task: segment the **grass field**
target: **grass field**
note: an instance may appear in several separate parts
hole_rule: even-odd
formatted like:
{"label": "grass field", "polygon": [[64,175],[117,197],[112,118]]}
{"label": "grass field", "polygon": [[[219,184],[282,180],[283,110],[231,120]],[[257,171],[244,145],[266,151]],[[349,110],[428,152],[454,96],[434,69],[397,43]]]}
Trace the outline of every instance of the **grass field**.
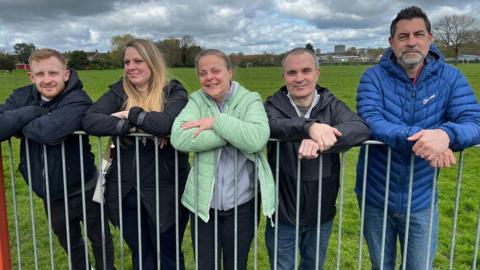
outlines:
{"label": "grass field", "polygon": [[[455,242],[452,241],[453,218],[457,185],[457,167],[441,171],[438,184],[440,203],[440,224],[438,249],[434,264],[434,269],[448,269],[451,245],[455,243],[455,254],[452,269],[471,269],[474,253],[475,238],[480,199],[480,192],[478,185],[480,166],[479,149],[468,149],[465,153],[459,207],[459,217],[456,225],[457,229]],[[347,155],[343,212],[343,221],[341,247],[341,269],[358,269],[359,239],[359,230],[360,226],[358,206],[353,189],[355,181],[355,166],[359,149],[352,149]],[[13,157],[17,207],[19,212],[21,254],[22,258],[22,269],[34,269],[33,251],[28,190],[17,169],[18,163],[18,140],[13,139]],[[369,66],[326,66],[321,68],[320,84],[331,89],[336,95],[354,109],[357,84],[361,75]],[[258,92],[265,98],[270,95],[282,85],[281,72],[280,68],[253,68],[235,70],[235,79],[248,88]],[[104,71],[79,71],[85,88],[93,100],[97,99],[108,89],[108,85],[119,79],[122,74],[122,70],[108,70]],[[48,242],[48,232],[41,200],[35,197],[35,210],[37,239],[43,239],[38,243],[39,269],[50,269],[50,256]],[[9,158],[7,143],[2,143],[9,220],[12,263],[17,270],[17,254],[12,199]],[[0,100],[1,104],[10,95],[13,89],[29,83],[24,71],[16,71],[12,74],[0,73]],[[190,92],[199,88],[194,69],[170,69],[171,77],[180,80]],[[459,65],[473,87],[477,97],[480,97],[480,65]],[[338,220],[338,214],[334,224],[335,228],[330,240],[330,246],[327,256],[325,269],[336,269]],[[263,241],[264,221],[259,229],[258,269],[268,269],[268,260]],[[67,269],[65,253],[55,242],[54,253],[56,269]],[[187,261],[187,269],[194,269],[193,255],[188,229],[184,244]],[[364,244],[362,258],[362,269],[369,269],[368,252]],[[131,263],[128,254],[128,248],[125,247],[126,257],[125,265],[129,268]],[[253,252],[251,252],[250,265],[249,269],[253,269]],[[117,269],[119,268],[119,253],[116,249]],[[91,139],[92,146],[96,149],[96,139]],[[117,245],[119,240],[117,231],[115,237]]]}

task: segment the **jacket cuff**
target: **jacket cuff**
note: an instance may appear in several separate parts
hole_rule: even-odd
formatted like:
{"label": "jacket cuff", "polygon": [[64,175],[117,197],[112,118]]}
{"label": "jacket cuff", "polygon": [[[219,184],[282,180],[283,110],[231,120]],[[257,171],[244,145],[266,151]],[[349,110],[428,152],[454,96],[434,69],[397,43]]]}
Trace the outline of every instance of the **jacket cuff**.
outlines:
{"label": "jacket cuff", "polygon": [[142,125],[146,115],[146,112],[140,107],[132,107],[129,111],[128,117],[129,121],[135,125],[135,126],[139,126]]}
{"label": "jacket cuff", "polygon": [[120,134],[124,134],[128,133],[129,129],[130,129],[130,125],[131,125],[128,120],[124,119],[120,119],[117,123],[115,130]]}
{"label": "jacket cuff", "polygon": [[437,128],[442,130],[447,133],[448,136],[450,140],[449,145],[450,149],[455,143],[455,135],[453,131],[446,125],[449,123],[446,123]]}
{"label": "jacket cuff", "polygon": [[304,134],[302,135],[306,138],[310,138],[309,131],[310,127],[317,121],[315,121],[311,119],[305,119],[306,121],[303,125],[303,132]]}

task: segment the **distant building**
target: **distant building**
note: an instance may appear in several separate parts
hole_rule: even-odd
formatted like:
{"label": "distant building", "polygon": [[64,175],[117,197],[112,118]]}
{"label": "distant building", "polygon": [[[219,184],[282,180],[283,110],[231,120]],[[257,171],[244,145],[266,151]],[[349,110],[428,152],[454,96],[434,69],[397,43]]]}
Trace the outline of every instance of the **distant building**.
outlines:
{"label": "distant building", "polygon": [[337,54],[345,53],[346,51],[346,45],[335,45],[334,48],[334,53]]}
{"label": "distant building", "polygon": [[316,56],[317,55],[320,55],[321,53],[321,49],[319,48],[318,47],[315,51]]}
{"label": "distant building", "polygon": [[30,68],[29,64],[16,64],[16,69],[19,70],[25,70],[29,71],[30,69]]}
{"label": "distant building", "polygon": [[480,59],[480,55],[474,55],[462,54],[464,55],[459,55],[459,61],[469,62],[470,61],[479,61]]}
{"label": "distant building", "polygon": [[368,49],[366,48],[359,48],[361,49],[357,49],[358,54],[362,57],[368,56]]}

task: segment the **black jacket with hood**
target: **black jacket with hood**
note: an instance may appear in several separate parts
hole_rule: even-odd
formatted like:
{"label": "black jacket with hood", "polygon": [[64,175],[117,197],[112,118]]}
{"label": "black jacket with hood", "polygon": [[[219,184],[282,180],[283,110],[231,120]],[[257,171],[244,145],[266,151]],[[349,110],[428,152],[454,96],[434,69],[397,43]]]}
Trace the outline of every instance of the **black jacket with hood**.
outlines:
{"label": "black jacket with hood", "polygon": [[[323,154],[323,175],[322,194],[321,223],[329,222],[334,218],[336,210],[336,199],[339,187],[339,174],[340,168],[339,153],[344,151],[368,139],[370,135],[370,130],[364,122],[341,101],[336,98],[329,90],[317,85],[316,90],[319,96],[318,102],[312,110],[309,118],[299,117],[287,94],[287,90],[285,86],[267,99],[265,104],[271,131],[271,137],[281,140],[280,145],[279,168],[279,204],[278,213],[280,222],[295,224],[296,216],[297,167],[298,151],[301,141],[309,138],[309,128],[315,122],[324,123],[336,128],[341,132],[342,136],[337,138],[337,143]],[[301,161],[300,214],[300,225],[311,226],[317,224],[318,210],[319,170],[319,158],[309,160],[305,159]],[[274,176],[276,171],[276,142],[270,142],[268,146],[269,162]]]}
{"label": "black jacket with hood", "polygon": [[[42,101],[40,94],[33,84],[17,89],[8,97],[4,104],[0,104],[0,141],[6,140],[12,136],[17,135],[21,137],[21,152],[19,169],[24,179],[28,182],[28,173],[27,158],[29,158],[31,173],[32,190],[42,198],[46,198],[46,175],[44,171],[44,154],[43,145],[46,145],[48,165],[48,176],[50,196],[52,200],[63,198],[63,189],[62,141],[65,143],[65,153],[66,177],[69,195],[78,194],[81,189],[80,151],[83,151],[84,165],[84,175],[87,186],[92,186],[96,173],[93,154],[91,152],[88,136],[82,136],[83,149],[80,149],[79,135],[71,134],[75,131],[81,129],[84,113],[93,103],[84,90],[76,71],[72,69],[69,79],[66,83],[65,88],[61,93],[48,102]],[[27,142],[28,138],[29,155],[27,155]]]}
{"label": "black jacket with hood", "polygon": [[[146,133],[161,137],[170,135],[171,127],[175,118],[187,103],[188,99],[188,94],[181,84],[175,80],[170,81],[164,88],[165,103],[163,112],[145,112],[141,107],[134,107],[129,110],[128,120],[115,117],[110,114],[123,110],[127,97],[123,87],[122,79],[114,84],[110,88],[87,112],[83,122],[85,131],[93,135],[101,136],[121,136],[120,154],[121,166],[121,177],[122,199],[134,188],[138,190],[136,186],[136,146],[134,137],[125,137],[133,126]],[[175,151],[169,142],[162,149],[158,148],[159,191],[159,204],[161,231],[162,233],[175,223]],[[140,194],[142,203],[152,220],[156,221],[156,202],[155,143],[153,138],[142,137],[139,142]],[[110,218],[113,224],[119,225],[118,204],[118,174],[117,170],[118,164],[116,148],[111,153],[112,163],[106,175],[106,189],[105,194]],[[183,192],[189,170],[188,153],[178,152],[178,173],[179,199]],[[182,215],[188,213],[184,208],[180,206]],[[115,137],[111,141],[116,144]]]}

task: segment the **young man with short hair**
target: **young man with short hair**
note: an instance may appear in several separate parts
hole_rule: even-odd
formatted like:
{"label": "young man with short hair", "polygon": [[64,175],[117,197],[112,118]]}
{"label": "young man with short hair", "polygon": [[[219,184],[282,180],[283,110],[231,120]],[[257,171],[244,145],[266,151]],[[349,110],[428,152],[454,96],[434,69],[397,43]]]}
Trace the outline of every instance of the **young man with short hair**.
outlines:
{"label": "young man with short hair", "polygon": [[[91,201],[98,174],[94,162],[87,136],[82,136],[83,148],[80,148],[79,135],[72,135],[73,132],[82,128],[81,122],[85,111],[89,108],[92,102],[84,90],[75,70],[67,68],[67,62],[64,56],[57,51],[50,49],[40,49],[33,52],[29,58],[30,70],[28,76],[32,84],[16,89],[0,107],[0,122],[3,126],[0,130],[0,142],[14,136],[21,137],[20,163],[19,168],[22,175],[27,183],[31,183],[31,188],[37,195],[43,199],[46,213],[50,214],[53,231],[58,236],[61,246],[68,252],[64,194],[63,157],[65,164],[68,200],[71,260],[73,269],[87,269],[84,242],[81,232],[80,222],[83,218],[82,201],[80,152],[83,152],[85,188],[85,205],[87,213],[87,230],[88,236],[92,243],[97,269],[114,269],[113,265],[114,253],[112,238],[105,217],[105,241],[106,259],[102,253],[101,212],[100,205]],[[50,199],[50,210],[47,206],[47,192]],[[65,152],[62,156],[62,142]],[[107,262],[104,268],[103,259]]]}

